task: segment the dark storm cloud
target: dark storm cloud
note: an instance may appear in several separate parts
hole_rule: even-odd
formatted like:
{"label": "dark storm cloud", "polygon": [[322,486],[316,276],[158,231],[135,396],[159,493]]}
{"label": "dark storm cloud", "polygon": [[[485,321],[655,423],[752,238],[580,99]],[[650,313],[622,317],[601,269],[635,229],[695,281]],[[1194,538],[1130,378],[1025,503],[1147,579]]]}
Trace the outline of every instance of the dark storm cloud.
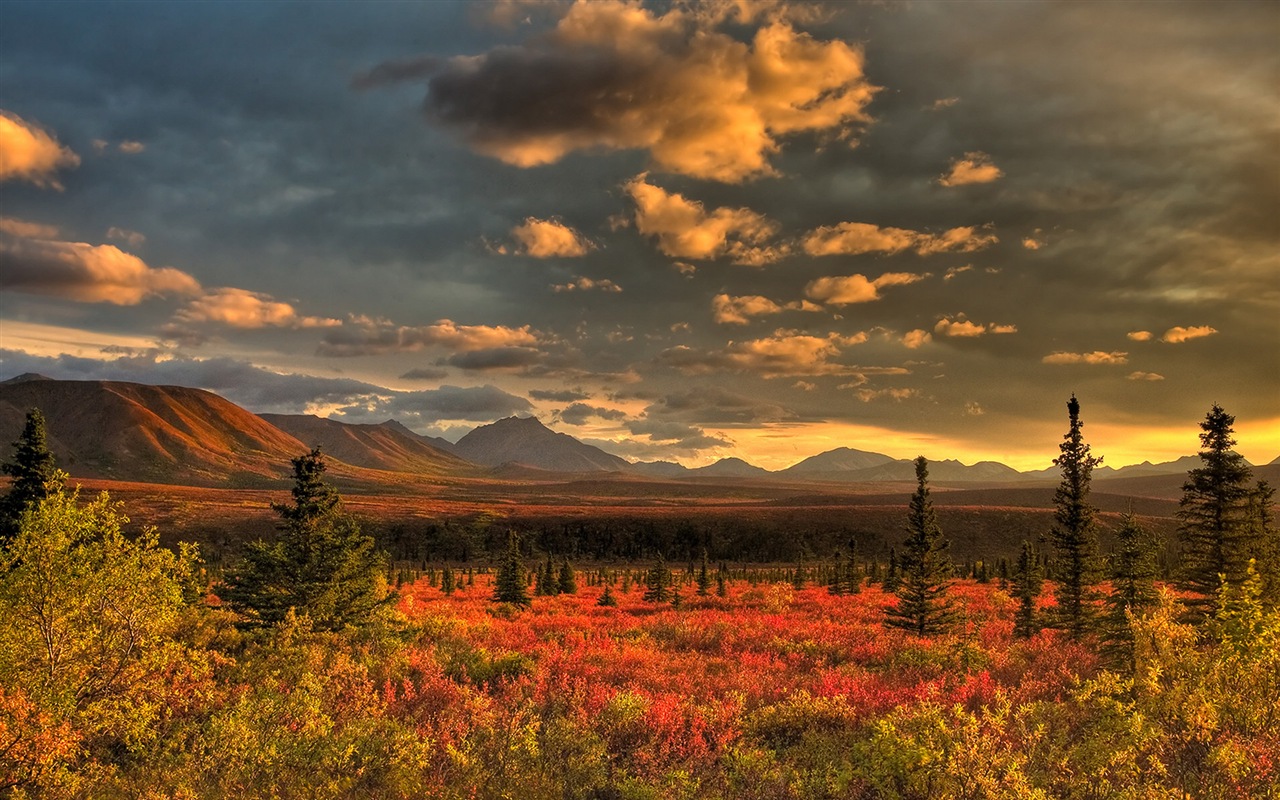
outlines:
{"label": "dark storm cloud", "polygon": [[577,426],[584,425],[593,418],[611,421],[618,421],[625,420],[628,415],[620,410],[588,405],[583,403],[574,403],[562,410],[556,415],[558,419],[566,424]]}
{"label": "dark storm cloud", "polygon": [[528,367],[543,360],[545,355],[536,349],[525,347],[502,347],[498,348],[489,348],[451,355],[442,362],[447,365],[468,371],[507,370]]}
{"label": "dark storm cloud", "polygon": [[575,390],[543,390],[535,389],[528,392],[529,397],[535,400],[553,402],[571,402],[589,399],[590,395],[584,392]]}
{"label": "dark storm cloud", "polygon": [[488,384],[476,387],[441,386],[436,389],[398,393],[377,400],[370,405],[338,410],[338,416],[342,418],[385,418],[391,416],[422,422],[435,422],[443,420],[488,421],[533,409],[528,401]]}
{"label": "dark storm cloud", "polygon": [[400,378],[407,380],[437,381],[446,378],[449,374],[448,370],[433,368],[414,368],[400,375]]}

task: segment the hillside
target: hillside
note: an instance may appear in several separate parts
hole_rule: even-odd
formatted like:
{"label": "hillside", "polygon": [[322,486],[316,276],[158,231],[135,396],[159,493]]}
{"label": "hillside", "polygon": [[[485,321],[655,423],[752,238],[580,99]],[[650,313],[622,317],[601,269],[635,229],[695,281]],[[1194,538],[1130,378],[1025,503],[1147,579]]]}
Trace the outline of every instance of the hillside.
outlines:
{"label": "hillside", "polygon": [[311,447],[320,447],[330,457],[354,466],[398,472],[411,472],[431,476],[468,474],[475,471],[474,465],[429,443],[426,437],[416,435],[398,423],[366,424],[349,424],[309,415],[261,414],[261,418]]}
{"label": "hillside", "polygon": [[27,410],[38,407],[46,417],[50,448],[61,467],[76,477],[116,478],[169,484],[210,485],[254,483],[286,477],[290,469],[289,460],[307,449],[302,442],[257,416],[212,393],[192,388],[105,381],[55,381],[29,375],[0,383],[0,441],[13,441],[20,432]]}

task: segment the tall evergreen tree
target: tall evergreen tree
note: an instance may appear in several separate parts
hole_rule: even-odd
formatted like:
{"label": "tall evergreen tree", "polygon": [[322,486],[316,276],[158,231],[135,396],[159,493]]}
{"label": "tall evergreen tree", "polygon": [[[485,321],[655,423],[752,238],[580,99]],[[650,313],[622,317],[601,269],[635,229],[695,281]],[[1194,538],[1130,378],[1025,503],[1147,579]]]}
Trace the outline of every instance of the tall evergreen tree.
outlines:
{"label": "tall evergreen tree", "polygon": [[885,577],[882,584],[884,591],[892,593],[896,593],[900,585],[899,560],[895,548],[891,547]]}
{"label": "tall evergreen tree", "polygon": [[0,548],[9,542],[17,533],[22,513],[50,495],[61,493],[65,487],[66,474],[57,469],[54,456],[48,449],[44,415],[37,407],[27,412],[23,429],[15,442],[12,460],[0,465],[0,471],[12,478],[9,491],[0,502]]}
{"label": "tall evergreen tree", "polygon": [[519,542],[514,531],[509,531],[507,547],[495,577],[494,601],[501,603],[507,603],[522,608],[530,606],[531,602],[526,589],[525,567],[520,550]]}
{"label": "tall evergreen tree", "polygon": [[1024,539],[1011,579],[1010,592],[1019,603],[1014,618],[1014,636],[1020,638],[1029,638],[1035,635],[1040,629],[1035,609],[1035,603],[1041,592],[1043,579],[1035,551],[1030,543]]}
{"label": "tall evergreen tree", "polygon": [[1088,500],[1093,468],[1102,463],[1102,458],[1091,456],[1089,445],[1083,439],[1079,403],[1073,393],[1068,403],[1069,429],[1060,446],[1060,455],[1052,462],[1061,469],[1062,478],[1055,495],[1055,524],[1051,530],[1051,540],[1055,549],[1054,573],[1058,580],[1056,624],[1077,639],[1084,635],[1092,626],[1096,613],[1091,601],[1090,587],[1096,582],[1098,570],[1097,553],[1096,509]]}
{"label": "tall evergreen tree", "polygon": [[827,584],[827,590],[829,594],[836,596],[844,595],[845,589],[845,581],[846,573],[845,562],[841,552],[837,550],[834,555],[831,571]]}
{"label": "tall evergreen tree", "polygon": [[242,615],[247,626],[272,625],[284,620],[290,609],[310,617],[315,629],[330,630],[367,623],[378,609],[391,600],[386,586],[385,563],[372,538],[362,533],[356,523],[341,511],[340,497],[336,489],[322,481],[326,467],[319,448],[292,460],[295,480],[291,493],[293,502],[272,505],[282,519],[280,538],[271,544],[260,540],[250,544],[242,560],[227,576],[225,593],[228,604]]}
{"label": "tall evergreen tree", "polygon": [[922,455],[914,461],[918,486],[910,501],[907,525],[908,534],[900,561],[900,579],[897,591],[898,605],[886,610],[888,624],[923,636],[946,632],[955,622],[958,615],[946,597],[952,566],[948,554],[949,545],[938,524],[929,494],[927,460]]}
{"label": "tall evergreen tree", "polygon": [[1107,601],[1108,610],[1104,628],[1104,649],[1116,664],[1131,674],[1134,667],[1134,638],[1128,615],[1139,614],[1157,605],[1159,597],[1155,587],[1157,572],[1155,544],[1150,535],[1138,522],[1130,510],[1125,516],[1117,533],[1116,550],[1111,561],[1112,592]]}
{"label": "tall evergreen tree", "polygon": [[660,554],[657,561],[646,574],[645,584],[646,590],[643,596],[644,601],[654,603],[668,602],[674,597],[673,580],[671,572],[667,566],[664,557]]}
{"label": "tall evergreen tree", "polygon": [[1280,528],[1276,527],[1274,515],[1275,490],[1266,480],[1259,480],[1250,495],[1249,514],[1251,540],[1255,543],[1253,549],[1262,586],[1262,602],[1270,606],[1280,606]]}
{"label": "tall evergreen tree", "polygon": [[447,564],[442,571],[440,590],[447,596],[451,595],[457,588],[454,572]]}
{"label": "tall evergreen tree", "polygon": [[1233,434],[1234,417],[1215,403],[1201,424],[1201,467],[1189,471],[1177,515],[1180,521],[1179,532],[1183,550],[1181,587],[1195,595],[1187,605],[1204,614],[1214,609],[1222,579],[1234,587],[1245,579],[1249,561],[1260,543],[1254,539],[1250,518],[1251,494],[1257,490],[1249,486],[1251,471],[1244,459],[1232,449],[1236,443]]}

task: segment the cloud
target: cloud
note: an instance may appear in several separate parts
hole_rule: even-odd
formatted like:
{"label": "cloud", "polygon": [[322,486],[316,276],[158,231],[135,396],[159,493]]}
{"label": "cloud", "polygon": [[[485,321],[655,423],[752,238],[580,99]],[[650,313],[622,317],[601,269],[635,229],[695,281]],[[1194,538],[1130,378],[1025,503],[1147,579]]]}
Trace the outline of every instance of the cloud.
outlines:
{"label": "cloud", "polygon": [[1044,245],[1043,241],[1030,237],[1025,237],[1022,241],[1022,245],[1025,249],[1034,251],[1041,249]]}
{"label": "cloud", "polygon": [[1127,380],[1153,382],[1165,380],[1164,376],[1157,373],[1140,371],[1134,371],[1127,376]]}
{"label": "cloud", "polygon": [[132,140],[126,140],[119,143],[117,148],[121,153],[130,154],[137,154],[143,152],[146,148],[145,144],[141,142]]}
{"label": "cloud", "polygon": [[586,277],[577,276],[570,282],[563,284],[552,284],[551,288],[556,292],[589,291],[595,290],[610,293],[622,293],[622,288],[609,279],[594,280]]}
{"label": "cloud", "polygon": [[714,297],[712,303],[713,320],[721,324],[748,324],[751,317],[777,314],[787,310],[799,310],[809,312],[822,311],[821,307],[805,301],[795,301],[781,305],[765,297],[756,295],[735,297],[722,293]]}
{"label": "cloud", "polygon": [[977,337],[989,334],[1011,334],[1017,332],[1017,326],[1008,324],[982,323],[976,323],[967,319],[965,315],[961,314],[954,317],[948,316],[939,319],[934,328],[934,334],[941,336],[967,338]]}
{"label": "cloud", "polygon": [[909,349],[916,349],[932,341],[932,334],[928,331],[921,329],[914,329],[903,335],[902,340],[903,345]]}
{"label": "cloud", "polygon": [[992,163],[989,156],[981,152],[969,152],[962,158],[953,160],[947,173],[939,177],[938,182],[941,186],[951,187],[972,184],[977,184],[994,182],[1003,176],[1003,172]]}
{"label": "cloud", "polygon": [[[571,257],[580,257],[595,249],[595,245],[572,228],[554,219],[543,220],[528,216],[524,222],[511,230],[511,236],[518,244],[511,252],[536,258]],[[508,247],[499,247],[498,252],[504,254],[508,253]]]}
{"label": "cloud", "polygon": [[752,425],[796,419],[796,413],[759,397],[745,395],[714,386],[697,386],[686,390],[670,393],[658,398],[644,409],[643,416],[649,419],[674,420],[705,425]]}
{"label": "cloud", "polygon": [[943,281],[949,281],[958,275],[967,272],[972,271],[972,265],[966,265],[958,267],[952,268],[947,270],[943,277]]}
{"label": "cloud", "polygon": [[1129,340],[1141,342],[1149,341],[1155,336],[1152,332],[1144,330],[1137,330],[1135,331],[1131,331],[1126,334]]}
{"label": "cloud", "polygon": [[624,411],[602,407],[592,406],[580,402],[572,404],[559,412],[556,416],[564,423],[575,426],[585,425],[590,419],[595,418],[611,421],[620,421],[626,419],[627,415]]}
{"label": "cloud", "polygon": [[670,257],[709,260],[727,256],[735,263],[759,267],[777,260],[788,253],[787,246],[770,247],[765,243],[778,232],[778,224],[747,208],[718,208],[708,214],[701,202],[689,200],[679,193],[670,193],[646,181],[647,174],[640,174],[623,185],[635,204],[634,224],[641,234],[655,238],[662,253]]}
{"label": "cloud", "polygon": [[721,350],[701,351],[685,346],[670,347],[659,355],[659,360],[684,372],[694,374],[724,370],[754,373],[766,378],[788,376],[845,375],[858,373],[861,369],[833,362],[842,352],[843,348],[865,342],[868,338],[866,333],[845,336],[835,333],[819,336],[779,328],[771,337],[730,343]]}
{"label": "cloud", "polygon": [[55,239],[59,234],[59,229],[55,226],[33,222],[11,217],[0,217],[0,232],[21,238],[44,239]]}
{"label": "cloud", "polygon": [[1042,363],[1062,365],[1079,364],[1102,365],[1120,365],[1128,363],[1127,353],[1115,351],[1111,352],[1095,351],[1087,353],[1056,352],[1042,357]]}
{"label": "cloud", "polygon": [[203,296],[191,301],[176,313],[175,320],[184,323],[214,323],[242,329],[256,329],[268,327],[301,328],[335,327],[343,324],[341,320],[335,319],[300,315],[290,304],[276,300],[269,295],[236,288],[225,287],[209,291]]}
{"label": "cloud", "polygon": [[803,250],[811,256],[852,255],[879,253],[895,254],[911,249],[921,256],[945,252],[973,252],[987,247],[998,242],[998,237],[986,232],[987,227],[969,226],[953,228],[937,235],[899,228],[879,226],[867,223],[845,222],[832,226],[821,226],[809,232],[802,241]]}
{"label": "cloud", "polygon": [[542,361],[545,355],[536,348],[512,346],[480,349],[451,354],[442,363],[465,370],[478,371],[520,369],[526,368]]}
{"label": "cloud", "polygon": [[170,267],[152,268],[140,259],[113,246],[39,239],[0,237],[0,287],[22,292],[63,298],[83,302],[102,302],[120,305],[135,305],[153,295],[193,295],[201,292],[200,284],[190,275]]}
{"label": "cloud", "polygon": [[896,388],[874,389],[859,388],[855,390],[854,394],[862,403],[868,403],[880,399],[888,399],[899,401],[913,397],[919,396],[919,390],[911,388]]}
{"label": "cloud", "polygon": [[566,403],[589,399],[590,395],[584,392],[576,390],[539,390],[535,389],[528,392],[528,396],[535,400],[553,402],[562,402]]}
{"label": "cloud", "polygon": [[1195,326],[1189,327],[1175,326],[1166,331],[1160,338],[1160,341],[1166,343],[1181,343],[1195,339],[1209,336],[1219,332],[1210,326]]}
{"label": "cloud", "polygon": [[596,0],[574,3],[552,31],[519,45],[499,47],[480,55],[388,62],[355,79],[361,87],[429,76],[425,107],[428,120],[457,134],[475,151],[521,167],[550,164],[578,150],[647,150],[657,170],[734,183],[776,173],[769,160],[787,135],[809,132],[849,141],[870,119],[864,111],[877,90],[865,80],[863,51],[842,41],[820,41],[794,29],[780,13],[754,31],[748,44],[716,28],[733,15],[741,22],[755,15],[672,7],[663,14],[622,0]]}
{"label": "cloud", "polygon": [[444,379],[450,374],[448,370],[436,368],[414,368],[398,376],[404,380],[438,381]]}
{"label": "cloud", "polygon": [[134,248],[146,242],[146,236],[138,232],[113,226],[107,230],[107,239],[122,240]]}
{"label": "cloud", "polygon": [[805,295],[814,301],[838,305],[844,305],[881,300],[880,289],[888,286],[907,285],[922,280],[924,276],[911,273],[886,273],[873,280],[869,280],[861,274],[821,277],[810,282],[805,288]]}
{"label": "cloud", "polygon": [[676,261],[670,266],[686,278],[691,278],[695,275],[697,270],[696,266],[685,262]]}
{"label": "cloud", "polygon": [[370,409],[340,409],[336,416],[352,416],[359,412],[375,415],[385,419],[389,415],[403,415],[426,422],[445,420],[487,421],[532,410],[532,405],[526,400],[489,384],[476,387],[459,387],[446,384],[435,389],[395,394],[379,401]]}
{"label": "cloud", "polygon": [[355,317],[325,334],[318,351],[320,355],[342,357],[417,351],[436,346],[462,352],[511,347],[532,347],[539,344],[539,334],[526,325],[518,328],[504,326],[460,325],[446,318],[425,326],[397,326],[386,320],[373,320],[362,317]]}
{"label": "cloud", "polygon": [[964,412],[966,416],[981,416],[985,414],[985,411],[979,403],[975,401],[969,401],[965,403]]}
{"label": "cloud", "polygon": [[21,180],[40,186],[60,190],[64,187],[53,177],[57,171],[64,168],[73,168],[79,165],[80,159],[74,152],[60,144],[55,137],[38,126],[10,112],[0,109],[0,181]]}

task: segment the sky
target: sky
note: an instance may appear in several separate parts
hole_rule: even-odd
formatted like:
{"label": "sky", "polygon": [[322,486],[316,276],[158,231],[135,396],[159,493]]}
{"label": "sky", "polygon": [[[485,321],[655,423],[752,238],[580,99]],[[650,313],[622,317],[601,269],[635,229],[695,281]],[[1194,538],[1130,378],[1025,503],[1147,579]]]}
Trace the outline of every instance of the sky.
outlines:
{"label": "sky", "polygon": [[8,3],[0,4],[0,379],[31,371],[57,378],[127,380],[208,388],[256,412],[313,413],[358,423],[397,419],[420,432],[455,439],[474,427],[515,413],[632,460],[675,460],[693,467],[733,455],[773,470],[836,447],[1044,469],[1059,450],[1070,395],[1079,397],[1086,441],[1111,465],[1170,460],[1197,450],[1199,423],[1215,402],[1235,416],[1240,452],[1256,464],[1280,457],[1280,3],[1267,2],[714,2]]}

